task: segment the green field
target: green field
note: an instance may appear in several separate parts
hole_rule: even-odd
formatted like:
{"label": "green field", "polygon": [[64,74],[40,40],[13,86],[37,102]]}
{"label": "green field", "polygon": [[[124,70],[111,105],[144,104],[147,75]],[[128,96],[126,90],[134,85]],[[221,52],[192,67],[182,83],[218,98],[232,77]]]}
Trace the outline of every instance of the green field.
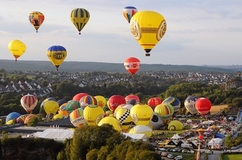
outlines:
{"label": "green field", "polygon": [[242,158],[242,154],[226,154],[222,155],[222,160],[241,160]]}

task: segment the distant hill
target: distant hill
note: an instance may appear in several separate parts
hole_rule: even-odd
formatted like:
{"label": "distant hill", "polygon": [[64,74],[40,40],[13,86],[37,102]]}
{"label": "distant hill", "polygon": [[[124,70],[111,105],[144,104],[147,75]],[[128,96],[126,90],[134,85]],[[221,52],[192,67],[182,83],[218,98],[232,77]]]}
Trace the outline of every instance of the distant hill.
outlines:
{"label": "distant hill", "polygon": [[[79,62],[65,61],[59,68],[60,73],[61,72],[73,72],[71,73],[80,72],[92,72],[96,71],[111,72],[121,72],[126,73],[126,71],[122,63],[112,63],[90,62]],[[235,70],[230,68],[211,66],[205,66],[183,65],[175,65],[153,64],[142,64],[139,71],[189,71],[210,72],[234,72]],[[16,61],[12,60],[0,60],[0,68],[5,70],[8,71],[20,70],[21,71],[55,71],[55,67],[48,61],[26,61],[20,60]]]}

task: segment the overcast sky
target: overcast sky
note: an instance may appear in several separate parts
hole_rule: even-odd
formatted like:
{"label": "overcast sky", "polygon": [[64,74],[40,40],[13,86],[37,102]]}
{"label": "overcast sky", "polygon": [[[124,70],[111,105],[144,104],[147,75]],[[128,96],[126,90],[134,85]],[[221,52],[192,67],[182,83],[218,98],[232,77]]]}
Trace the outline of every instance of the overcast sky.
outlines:
{"label": "overcast sky", "polygon": [[[53,45],[61,45],[67,49],[67,57],[65,61],[103,62],[122,63],[129,57],[133,56],[139,59],[144,64],[162,64],[185,65],[242,65],[242,0],[131,0],[47,0],[0,0],[0,59],[15,60],[8,49],[8,43],[14,39],[18,39],[24,42],[27,47],[26,52],[17,60],[41,60],[48,61],[46,54],[47,49]],[[125,6],[135,6],[139,11],[144,10],[152,10],[158,12],[164,16],[167,22],[167,32],[161,40],[153,49],[150,57],[145,57],[145,52],[134,38],[129,29],[129,24],[122,15],[122,11]],[[80,35],[70,20],[70,13],[75,8],[84,8],[90,12],[90,17],[89,21],[82,31],[82,35]],[[33,11],[41,11],[45,16],[45,20],[37,34],[28,19],[28,14]]]}

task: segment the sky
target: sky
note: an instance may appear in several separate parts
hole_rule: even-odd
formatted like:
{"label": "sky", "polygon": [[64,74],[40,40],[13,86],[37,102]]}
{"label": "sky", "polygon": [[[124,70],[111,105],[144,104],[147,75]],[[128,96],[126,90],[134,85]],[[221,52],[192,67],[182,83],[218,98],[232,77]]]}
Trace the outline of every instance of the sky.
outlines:
{"label": "sky", "polygon": [[[141,64],[160,64],[183,65],[242,65],[242,0],[140,0],[41,0],[0,0],[0,59],[14,60],[14,58],[8,49],[8,43],[14,39],[18,39],[24,42],[27,47],[26,52],[17,60],[49,61],[46,52],[49,47],[55,45],[61,45],[67,49],[67,55],[65,61],[96,62],[123,63],[128,57],[137,57],[141,62]],[[150,10],[158,12],[165,17],[167,24],[167,30],[164,36],[156,45],[150,53],[150,57],[145,57],[145,52],[130,32],[129,24],[123,16],[122,11],[125,6],[132,6],[136,7],[138,11],[146,10]],[[70,12],[76,8],[84,8],[90,12],[90,19],[79,35],[77,30],[70,20]],[[31,11],[41,11],[45,16],[45,20],[39,29],[39,33],[36,33],[34,27],[29,23],[28,16]]]}

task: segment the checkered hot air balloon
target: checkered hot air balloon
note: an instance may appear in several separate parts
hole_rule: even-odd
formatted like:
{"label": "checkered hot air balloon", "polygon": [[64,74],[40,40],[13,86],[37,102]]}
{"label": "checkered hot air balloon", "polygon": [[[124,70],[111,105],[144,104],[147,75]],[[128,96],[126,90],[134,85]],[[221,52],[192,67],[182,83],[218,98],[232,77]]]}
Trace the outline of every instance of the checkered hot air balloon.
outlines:
{"label": "checkered hot air balloon", "polygon": [[21,99],[20,102],[22,106],[26,111],[28,113],[30,113],[36,106],[38,102],[38,100],[36,96],[35,95],[27,94],[28,95],[24,95]]}

